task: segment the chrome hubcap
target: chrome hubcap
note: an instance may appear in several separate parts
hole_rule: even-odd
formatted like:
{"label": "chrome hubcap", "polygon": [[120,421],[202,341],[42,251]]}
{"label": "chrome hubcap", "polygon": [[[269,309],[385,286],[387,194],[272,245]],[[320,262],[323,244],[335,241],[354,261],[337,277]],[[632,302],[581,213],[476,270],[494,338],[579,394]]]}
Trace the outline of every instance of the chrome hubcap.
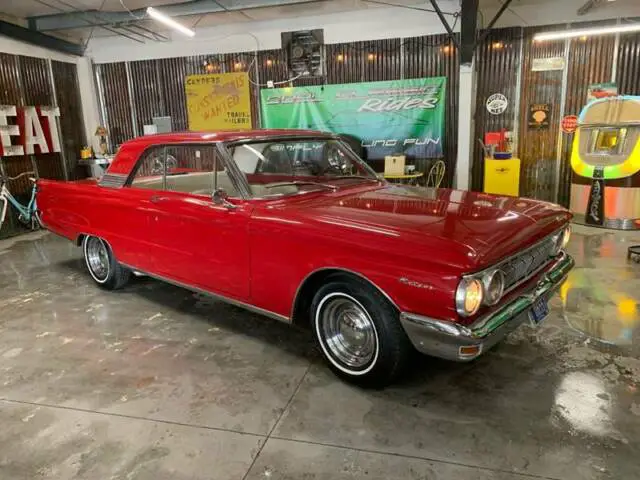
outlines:
{"label": "chrome hubcap", "polygon": [[109,255],[105,244],[100,238],[92,237],[87,240],[86,251],[87,262],[90,269],[94,276],[100,281],[106,280],[109,274]]}
{"label": "chrome hubcap", "polygon": [[377,340],[373,323],[366,311],[356,302],[345,296],[336,296],[326,301],[325,305],[321,307],[320,322],[325,345],[331,354],[342,363],[351,368],[361,368],[370,363],[376,353],[377,345]]}

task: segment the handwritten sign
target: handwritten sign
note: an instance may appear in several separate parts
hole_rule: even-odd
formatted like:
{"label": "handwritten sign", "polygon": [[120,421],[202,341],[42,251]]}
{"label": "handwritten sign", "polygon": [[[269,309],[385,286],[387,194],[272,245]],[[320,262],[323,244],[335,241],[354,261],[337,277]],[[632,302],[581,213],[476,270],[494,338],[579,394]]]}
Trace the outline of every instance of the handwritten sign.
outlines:
{"label": "handwritten sign", "polygon": [[187,102],[189,130],[195,131],[218,130],[247,130],[252,128],[249,81],[247,72],[238,73],[208,74],[187,76],[185,82],[186,102]]}

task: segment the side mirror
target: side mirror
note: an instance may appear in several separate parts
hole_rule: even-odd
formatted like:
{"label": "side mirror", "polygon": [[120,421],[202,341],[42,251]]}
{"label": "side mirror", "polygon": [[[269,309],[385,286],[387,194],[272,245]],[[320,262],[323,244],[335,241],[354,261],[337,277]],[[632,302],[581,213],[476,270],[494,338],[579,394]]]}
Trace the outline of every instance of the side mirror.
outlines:
{"label": "side mirror", "polygon": [[228,201],[228,194],[223,188],[218,188],[213,192],[212,199],[214,204],[224,206],[229,209],[235,209],[237,206]]}

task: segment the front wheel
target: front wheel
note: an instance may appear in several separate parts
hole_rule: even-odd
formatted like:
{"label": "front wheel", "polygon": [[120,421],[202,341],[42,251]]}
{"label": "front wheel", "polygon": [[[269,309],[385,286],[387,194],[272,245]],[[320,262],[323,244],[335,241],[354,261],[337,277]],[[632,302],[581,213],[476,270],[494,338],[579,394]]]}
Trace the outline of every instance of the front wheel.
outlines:
{"label": "front wheel", "polygon": [[361,281],[341,278],[334,278],[318,290],[313,300],[311,311],[315,335],[322,352],[332,370],[341,377],[349,381],[363,386],[382,387],[392,383],[403,371],[413,350],[412,346],[398,319],[398,312],[382,294],[371,286]]}
{"label": "front wheel", "polygon": [[128,282],[131,272],[117,262],[110,247],[106,241],[98,237],[92,236],[86,236],[83,241],[83,250],[86,264],[90,274],[95,282],[101,287],[109,290],[113,290],[121,288]]}

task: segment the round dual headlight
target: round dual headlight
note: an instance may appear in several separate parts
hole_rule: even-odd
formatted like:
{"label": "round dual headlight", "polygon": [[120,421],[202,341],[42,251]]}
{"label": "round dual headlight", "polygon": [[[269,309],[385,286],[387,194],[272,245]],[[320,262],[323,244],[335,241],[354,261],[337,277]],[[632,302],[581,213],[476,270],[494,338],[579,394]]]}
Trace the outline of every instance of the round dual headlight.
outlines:
{"label": "round dual headlight", "polygon": [[554,257],[560,254],[563,249],[565,249],[569,242],[571,234],[571,230],[568,225],[565,229],[554,236],[554,246],[552,254]]}
{"label": "round dual headlight", "polygon": [[500,270],[495,270],[483,276],[484,298],[484,303],[490,306],[495,305],[500,301],[504,292],[505,284],[505,280],[504,273]]}
{"label": "round dual headlight", "polygon": [[473,278],[463,278],[458,287],[456,293],[456,308],[459,314],[463,316],[472,316],[477,312],[482,304],[484,294],[482,282],[480,280]]}

